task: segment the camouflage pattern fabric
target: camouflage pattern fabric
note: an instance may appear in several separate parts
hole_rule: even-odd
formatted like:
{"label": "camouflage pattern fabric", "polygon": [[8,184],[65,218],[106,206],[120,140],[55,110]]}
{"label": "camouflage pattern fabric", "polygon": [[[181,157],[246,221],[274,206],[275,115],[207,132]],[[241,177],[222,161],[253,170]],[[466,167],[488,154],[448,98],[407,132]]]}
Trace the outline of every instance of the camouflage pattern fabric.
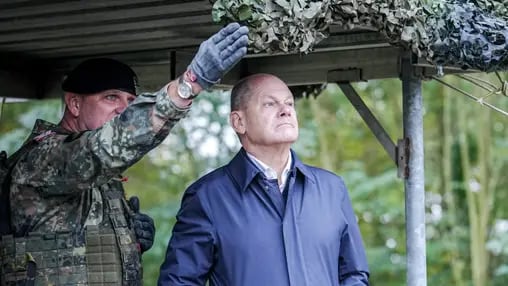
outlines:
{"label": "camouflage pattern fabric", "polygon": [[223,24],[234,21],[239,22],[249,27],[249,49],[255,52],[297,52],[306,53],[312,50],[313,46],[328,36],[327,31],[328,26],[333,22],[330,6],[333,2],[330,0],[318,1],[308,1],[304,0],[294,1],[282,1],[276,0],[272,1],[256,0],[219,0],[214,2],[212,13],[214,21]]}
{"label": "camouflage pattern fabric", "polygon": [[280,52],[305,53],[311,52],[319,42],[329,36],[329,26],[333,24],[345,30],[363,29],[380,31],[390,44],[405,47],[417,55],[437,65],[450,65],[487,71],[502,70],[508,68],[508,1],[470,0],[439,0],[435,1],[415,0],[270,0],[266,1],[256,0],[212,0],[213,4],[212,16],[215,22],[223,24],[233,21],[237,21],[249,26],[249,47],[251,51],[274,53]]}
{"label": "camouflage pattern fabric", "polygon": [[432,5],[433,13],[426,17],[427,28],[429,37],[426,56],[429,61],[439,65],[450,65],[459,66],[464,69],[475,69],[487,72],[506,69],[508,66],[508,25],[506,18],[496,17],[489,13],[487,13],[479,7],[470,2],[455,1],[441,5]]}
{"label": "camouflage pattern fabric", "polygon": [[471,3],[475,4],[477,6],[482,10],[494,16],[499,18],[503,18],[504,20],[508,20],[508,2],[503,0],[499,1],[499,0],[494,1],[490,0],[471,0]]}
{"label": "camouflage pattern fabric", "polygon": [[[76,255],[69,267],[84,267],[78,262],[91,251],[85,247],[87,234],[92,229],[97,232],[105,234],[104,241],[111,241],[111,232],[123,264],[123,280],[138,279],[139,275],[133,273],[140,270],[139,254],[132,254],[140,250],[133,248],[135,237],[128,223],[128,208],[121,182],[121,173],[162,142],[176,123],[188,113],[188,108],[181,109],[173,105],[164,88],[153,94],[140,94],[132,104],[121,114],[105,124],[102,128],[77,134],[69,133],[57,126],[41,120],[37,121],[29,139],[39,142],[20,159],[13,169],[10,192],[11,216],[14,237],[21,237],[39,234],[45,237],[53,237],[57,234],[68,234],[67,244],[61,247],[59,253],[67,251]],[[115,257],[95,255],[93,261]],[[45,275],[39,267],[38,275]],[[95,246],[103,242],[95,240]],[[75,276],[68,279],[83,279]],[[19,260],[19,256],[10,258]],[[37,265],[44,265],[40,260]]]}
{"label": "camouflage pattern fabric", "polygon": [[47,122],[37,120],[31,137],[41,141],[18,162],[12,172],[11,205],[17,206],[12,212],[12,222],[15,236],[21,236],[30,231],[44,232],[73,231],[80,233],[85,224],[96,224],[101,220],[102,210],[101,187],[114,180],[118,180],[121,173],[162,142],[176,122],[187,114],[188,109],[179,109],[171,102],[164,89],[155,94],[142,94],[120,115],[105,124],[102,128],[77,134],[70,134]]}

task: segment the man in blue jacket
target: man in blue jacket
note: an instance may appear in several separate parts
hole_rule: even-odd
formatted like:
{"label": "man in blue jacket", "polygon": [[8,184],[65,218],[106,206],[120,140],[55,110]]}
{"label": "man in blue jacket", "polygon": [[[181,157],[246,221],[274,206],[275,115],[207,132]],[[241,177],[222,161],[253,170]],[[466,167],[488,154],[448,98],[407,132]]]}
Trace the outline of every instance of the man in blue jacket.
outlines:
{"label": "man in blue jacket", "polygon": [[243,79],[236,84],[231,93],[230,124],[238,135],[243,148],[237,154],[230,163],[202,177],[186,190],[160,274],[159,285],[204,285],[209,281],[210,286],[267,286],[304,285],[309,286],[368,285],[369,272],[361,236],[346,188],[341,178],[328,171],[303,164],[289,147],[298,138],[298,124],[294,106],[294,97],[285,83],[275,76],[267,74],[256,74]]}

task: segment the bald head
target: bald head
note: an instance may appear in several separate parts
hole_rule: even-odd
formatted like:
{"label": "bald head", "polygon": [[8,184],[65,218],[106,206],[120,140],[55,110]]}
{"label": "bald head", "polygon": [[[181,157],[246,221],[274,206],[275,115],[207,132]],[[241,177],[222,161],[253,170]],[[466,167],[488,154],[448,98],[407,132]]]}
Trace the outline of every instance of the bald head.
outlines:
{"label": "bald head", "polygon": [[257,89],[262,88],[262,83],[265,81],[270,80],[282,82],[279,78],[273,75],[269,74],[260,73],[248,76],[238,81],[234,86],[231,92],[231,101],[230,103],[231,111],[241,110],[246,108],[249,100],[253,94]]}
{"label": "bald head", "polygon": [[260,155],[259,152],[265,152],[266,148],[276,150],[287,152],[291,144],[298,138],[298,125],[293,95],[286,84],[276,76],[268,74],[254,74],[239,81],[233,88],[231,95],[231,101],[230,124],[237,134],[243,147],[252,154],[256,154]]}

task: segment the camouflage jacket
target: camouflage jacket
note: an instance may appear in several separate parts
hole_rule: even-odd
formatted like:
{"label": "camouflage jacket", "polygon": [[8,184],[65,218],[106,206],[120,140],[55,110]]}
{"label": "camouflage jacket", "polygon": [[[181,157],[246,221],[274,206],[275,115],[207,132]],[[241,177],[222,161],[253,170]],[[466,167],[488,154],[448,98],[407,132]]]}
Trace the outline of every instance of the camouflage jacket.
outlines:
{"label": "camouflage jacket", "polygon": [[188,113],[188,108],[179,108],[173,104],[166,92],[166,87],[153,94],[140,94],[132,104],[122,113],[97,130],[71,133],[53,124],[41,120],[37,121],[28,140],[36,140],[37,144],[20,159],[13,169],[10,191],[11,221],[15,236],[24,236],[31,232],[45,233],[72,232],[76,247],[84,244],[84,229],[86,225],[97,225],[109,223],[105,217],[107,199],[124,196],[119,178],[122,172],[135,163],[144,155],[162,142],[176,123]]}

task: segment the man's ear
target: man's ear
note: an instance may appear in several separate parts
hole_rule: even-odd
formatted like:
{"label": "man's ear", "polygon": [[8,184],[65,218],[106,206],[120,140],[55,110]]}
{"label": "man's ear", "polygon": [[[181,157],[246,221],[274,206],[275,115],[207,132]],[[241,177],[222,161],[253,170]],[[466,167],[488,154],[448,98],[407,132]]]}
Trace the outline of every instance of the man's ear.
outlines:
{"label": "man's ear", "polygon": [[68,92],[64,94],[64,100],[68,110],[74,117],[78,117],[80,113],[81,104],[82,104],[81,96],[78,95],[73,93]]}
{"label": "man's ear", "polygon": [[230,123],[235,132],[239,134],[244,134],[246,130],[245,131],[245,126],[244,113],[241,111],[232,111],[230,114]]}

